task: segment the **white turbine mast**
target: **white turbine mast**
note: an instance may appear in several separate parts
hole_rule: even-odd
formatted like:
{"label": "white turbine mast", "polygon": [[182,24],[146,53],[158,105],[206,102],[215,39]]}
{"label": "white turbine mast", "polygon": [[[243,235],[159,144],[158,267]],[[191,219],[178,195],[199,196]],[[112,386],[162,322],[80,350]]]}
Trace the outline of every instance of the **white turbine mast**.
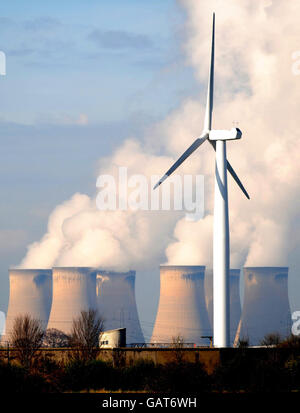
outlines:
{"label": "white turbine mast", "polygon": [[213,314],[214,312],[213,323],[214,347],[227,347],[230,345],[229,292],[229,270],[230,266],[229,262],[230,256],[229,229],[228,206],[227,169],[246,197],[250,199],[248,194],[226,157],[226,141],[240,139],[242,135],[240,128],[233,128],[229,130],[212,130],[212,123],[214,78],[215,27],[215,12],[213,14],[211,57],[208,84],[207,100],[203,132],[172,166],[158,182],[154,187],[154,190],[171,175],[199,146],[207,140],[212,146],[216,152],[215,173],[214,227],[213,254]]}

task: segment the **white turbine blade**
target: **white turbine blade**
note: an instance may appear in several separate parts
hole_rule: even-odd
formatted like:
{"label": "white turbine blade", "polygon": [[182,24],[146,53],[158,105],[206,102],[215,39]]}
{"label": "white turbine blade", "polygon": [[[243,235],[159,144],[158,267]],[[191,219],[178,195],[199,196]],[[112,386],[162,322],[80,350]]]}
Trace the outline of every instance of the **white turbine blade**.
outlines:
{"label": "white turbine blade", "polygon": [[204,126],[204,132],[210,131],[212,126],[212,119],[213,105],[214,83],[214,60],[215,38],[215,13],[213,13],[212,37],[211,52],[211,57],[209,73],[208,86],[207,95],[207,99],[205,115]]}
{"label": "white turbine blade", "polygon": [[[227,169],[228,171],[236,182],[237,184],[240,188],[244,194],[249,200],[250,198],[250,197],[236,173],[232,167],[228,160],[227,161]],[[213,147],[216,152],[216,141],[211,141],[209,140],[210,143]]]}
{"label": "white turbine blade", "polygon": [[243,185],[241,181],[240,180],[232,167],[229,162],[228,160],[227,162],[227,169],[228,171],[236,182],[237,184],[240,188],[244,194],[249,200],[250,198],[250,197]]}
{"label": "white turbine blade", "polygon": [[185,160],[186,159],[208,138],[208,133],[204,136],[196,139],[194,142],[181,156],[172,166],[165,174],[156,184],[153,189],[155,189],[171,175]]}

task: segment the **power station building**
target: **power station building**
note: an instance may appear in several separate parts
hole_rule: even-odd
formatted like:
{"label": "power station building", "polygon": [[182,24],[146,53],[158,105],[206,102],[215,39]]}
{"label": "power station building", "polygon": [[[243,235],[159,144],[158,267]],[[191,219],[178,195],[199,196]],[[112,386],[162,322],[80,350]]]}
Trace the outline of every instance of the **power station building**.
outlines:
{"label": "power station building", "polygon": [[88,267],[55,267],[52,272],[53,274],[53,297],[51,310],[48,325],[48,329],[53,328],[60,330],[67,334],[71,333],[73,319],[78,317],[83,310],[95,309],[97,308],[96,299],[96,276],[97,272],[94,268]]}
{"label": "power station building", "polygon": [[97,306],[99,313],[104,320],[104,326],[105,330],[112,330],[122,328],[126,328],[126,333],[127,343],[144,343],[144,338],[140,323],[136,304],[135,293],[135,271],[123,272],[116,272],[97,269],[96,288]]}
{"label": "power station building", "polygon": [[1,339],[5,341],[10,341],[10,335],[15,318],[26,314],[40,321],[43,328],[46,328],[48,322],[52,299],[52,271],[49,269],[10,269],[9,274],[10,291],[6,322],[5,334]]}
{"label": "power station building", "polygon": [[105,331],[100,334],[99,341],[99,346],[102,348],[115,348],[126,347],[126,328],[121,328],[117,329]]}
{"label": "power station building", "polygon": [[185,343],[193,343],[197,345],[209,345],[209,339],[202,337],[211,335],[211,330],[205,301],[204,284],[205,266],[176,266],[160,265],[160,296],[157,314],[151,340],[152,343],[170,343],[180,337],[182,337]]}
{"label": "power station building", "polygon": [[284,337],[290,335],[291,320],[291,316],[288,295],[288,267],[246,267],[243,269],[244,277],[244,299],[241,319],[236,340],[241,339],[248,339],[250,345],[259,345],[264,337],[268,334],[277,333]]}

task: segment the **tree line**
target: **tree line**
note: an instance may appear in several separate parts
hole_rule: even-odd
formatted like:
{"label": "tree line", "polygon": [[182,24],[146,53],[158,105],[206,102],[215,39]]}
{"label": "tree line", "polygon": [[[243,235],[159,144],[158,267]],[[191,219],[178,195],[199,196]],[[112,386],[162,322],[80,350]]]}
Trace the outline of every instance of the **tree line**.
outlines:
{"label": "tree line", "polygon": [[90,309],[81,311],[80,315],[74,319],[72,324],[71,333],[68,335],[56,329],[44,330],[39,320],[32,317],[28,314],[18,316],[14,321],[11,332],[9,334],[9,344],[13,347],[16,360],[25,368],[30,369],[35,358],[38,358],[41,347],[70,347],[69,358],[76,360],[89,361],[96,358],[99,350],[99,339],[100,335],[103,331],[103,327],[104,323],[102,318],[95,309]]}
{"label": "tree line", "polygon": [[[237,349],[227,349],[212,373],[208,374],[203,364],[198,360],[192,363],[185,360],[182,339],[174,342],[173,359],[164,365],[155,363],[150,360],[138,360],[127,366],[119,353],[115,350],[113,360],[109,362],[99,359],[99,336],[103,330],[103,320],[95,310],[81,311],[80,316],[73,321],[71,332],[68,336],[58,331],[44,332],[39,322],[28,315],[16,318],[11,335],[11,341],[17,363],[0,361],[0,380],[2,392],[33,393],[50,392],[76,392],[89,391],[98,392],[125,391],[214,393],[231,392],[287,392],[300,390],[300,338],[295,335],[283,340],[276,334],[267,335],[261,344],[267,348],[257,349],[248,348],[248,340],[242,339]],[[53,345],[68,346],[68,356],[66,361],[57,361],[50,352],[41,354],[40,349],[43,343],[52,347]]]}

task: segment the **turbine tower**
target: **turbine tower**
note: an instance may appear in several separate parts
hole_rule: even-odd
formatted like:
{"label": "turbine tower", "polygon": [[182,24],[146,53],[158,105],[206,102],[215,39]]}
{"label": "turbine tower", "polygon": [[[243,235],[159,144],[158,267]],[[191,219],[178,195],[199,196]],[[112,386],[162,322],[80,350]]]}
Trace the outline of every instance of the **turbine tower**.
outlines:
{"label": "turbine tower", "polygon": [[203,132],[194,142],[172,166],[158,182],[154,187],[154,190],[163,182],[203,143],[208,140],[216,152],[215,173],[214,227],[213,255],[214,315],[213,329],[214,333],[214,347],[228,347],[230,344],[229,300],[229,261],[230,255],[229,232],[228,203],[227,180],[227,169],[231,175],[247,198],[250,199],[248,194],[226,157],[226,141],[240,139],[243,133],[237,127],[230,130],[212,130],[213,95],[214,81],[214,60],[215,38],[215,12],[213,15],[211,57],[209,73],[208,87],[206,108]]}

